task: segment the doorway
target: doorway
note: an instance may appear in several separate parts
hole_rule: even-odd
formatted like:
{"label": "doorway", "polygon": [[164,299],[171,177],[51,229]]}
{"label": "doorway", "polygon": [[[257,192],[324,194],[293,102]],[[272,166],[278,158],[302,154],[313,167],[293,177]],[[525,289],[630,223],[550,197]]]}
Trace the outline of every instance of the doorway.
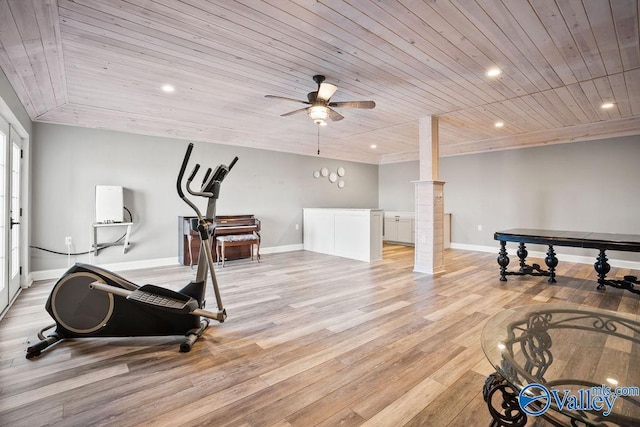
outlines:
{"label": "doorway", "polygon": [[22,237],[21,221],[22,217],[21,195],[22,153],[22,139],[8,122],[0,115],[0,250],[0,312],[4,312],[12,300],[17,294],[21,285],[22,264],[21,257],[23,252],[21,247]]}

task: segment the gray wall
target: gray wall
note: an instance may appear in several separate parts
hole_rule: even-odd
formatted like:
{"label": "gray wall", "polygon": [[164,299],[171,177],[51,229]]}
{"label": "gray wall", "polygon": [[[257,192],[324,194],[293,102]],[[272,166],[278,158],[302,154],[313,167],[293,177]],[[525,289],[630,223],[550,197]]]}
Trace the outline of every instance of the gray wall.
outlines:
{"label": "gray wall", "polygon": [[19,100],[13,88],[10,84],[4,72],[0,68],[0,96],[23,126],[30,135],[32,134],[32,123],[25,109]]}
{"label": "gray wall", "polygon": [[[640,233],[640,188],[640,136],[441,158],[440,177],[445,181],[445,210],[452,213],[452,240],[456,243],[495,246],[492,235],[498,229],[521,227]],[[174,257],[177,251],[176,216],[191,214],[174,193],[174,179],[187,142],[183,141],[31,122],[5,75],[0,70],[0,95],[31,135],[32,176],[31,243],[64,252],[64,236],[72,236],[76,251],[88,250],[94,210],[94,187],[98,184],[121,185],[127,188],[125,203],[135,213],[135,223],[132,250],[124,256],[120,248],[106,249],[94,262],[104,263]],[[302,207],[379,207],[386,210],[414,211],[414,188],[411,182],[419,178],[418,161],[376,166],[221,145],[197,144],[194,153],[204,164],[226,162],[236,154],[242,159],[223,186],[218,210],[220,214],[254,213],[263,220],[263,242],[266,247],[300,244],[302,240]],[[347,169],[345,189],[339,190],[325,179],[313,179],[312,172],[324,166],[334,170],[341,165]],[[66,266],[66,257],[33,250],[31,269],[35,271]],[[640,260],[639,255],[611,253],[618,259]],[[115,236],[103,234],[104,241]],[[88,262],[87,256],[75,259]]]}
{"label": "gray wall", "polygon": [[413,212],[415,208],[415,186],[412,182],[419,179],[419,161],[412,161],[399,163],[379,165],[379,181],[378,183],[380,208],[388,211]]}
{"label": "gray wall", "polygon": [[[453,243],[494,246],[493,234],[496,230],[519,227],[640,234],[640,136],[619,138],[441,158],[440,163],[440,177],[445,183],[445,211],[452,213],[452,239]],[[418,161],[389,165],[381,165],[379,169],[379,199],[385,210],[414,210],[410,181],[419,179]],[[609,255],[618,259],[640,260],[638,254],[613,253]],[[560,252],[591,256],[594,252],[559,248]],[[482,231],[478,231],[478,225],[482,225]]]}
{"label": "gray wall", "polygon": [[[135,214],[131,250],[123,255],[121,247],[107,248],[95,259],[83,255],[72,261],[107,263],[177,257],[177,216],[193,214],[177,196],[175,181],[188,141],[48,124],[34,123],[35,136],[32,151],[32,183],[33,189],[32,244],[65,252],[64,237],[72,236],[75,251],[88,250],[95,207],[95,185],[120,185],[125,187],[125,205]],[[331,207],[376,208],[378,204],[378,166],[268,151],[196,142],[192,158],[204,166],[228,163],[236,154],[240,160],[222,186],[218,207],[218,215],[253,213],[262,221],[262,247],[276,247],[302,243],[302,207]],[[66,267],[67,258],[32,249],[32,271]],[[344,189],[340,189],[326,179],[314,179],[313,172],[324,166],[334,171],[341,165],[346,169]],[[118,237],[118,233],[101,232],[102,241]],[[206,203],[203,198],[199,205],[203,210]]]}

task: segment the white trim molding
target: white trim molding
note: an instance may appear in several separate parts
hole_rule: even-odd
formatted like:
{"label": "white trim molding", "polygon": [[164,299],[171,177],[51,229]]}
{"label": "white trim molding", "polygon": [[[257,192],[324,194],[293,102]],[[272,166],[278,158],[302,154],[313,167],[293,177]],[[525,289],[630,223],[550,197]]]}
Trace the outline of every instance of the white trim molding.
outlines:
{"label": "white trim molding", "polygon": [[270,247],[261,248],[260,250],[261,254],[269,254],[287,252],[295,251],[299,250],[303,250],[303,245],[302,243],[300,244],[286,245],[282,246]]}
{"label": "white trim molding", "polygon": [[[102,264],[92,264],[114,272],[121,271],[170,266],[175,266],[179,265],[177,257],[173,257],[169,258],[163,258],[114,263]],[[69,268],[63,268],[57,269],[35,271],[31,273],[31,278],[33,281],[54,279],[59,277],[66,272]]]}

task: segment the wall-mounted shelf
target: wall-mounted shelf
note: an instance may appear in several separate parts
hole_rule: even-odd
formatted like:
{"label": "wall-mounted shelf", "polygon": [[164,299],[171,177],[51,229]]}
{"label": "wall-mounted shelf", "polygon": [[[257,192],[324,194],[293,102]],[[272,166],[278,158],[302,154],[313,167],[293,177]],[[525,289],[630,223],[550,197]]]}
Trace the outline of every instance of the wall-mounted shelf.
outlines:
{"label": "wall-mounted shelf", "polygon": [[[92,248],[94,251],[94,255],[98,256],[98,247],[105,247],[119,245],[123,245],[123,252],[125,255],[130,244],[129,241],[131,231],[131,227],[133,224],[133,222],[117,222],[113,223],[92,223]],[[123,242],[119,242],[103,243],[99,244],[97,237],[97,232],[99,228],[112,228],[114,227],[126,227],[126,231],[125,236]]]}

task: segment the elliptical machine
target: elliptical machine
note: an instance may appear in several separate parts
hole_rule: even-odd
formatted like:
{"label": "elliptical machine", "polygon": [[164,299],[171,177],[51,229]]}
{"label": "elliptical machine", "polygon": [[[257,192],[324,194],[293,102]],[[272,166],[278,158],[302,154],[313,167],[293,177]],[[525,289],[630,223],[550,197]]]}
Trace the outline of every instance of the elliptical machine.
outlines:
{"label": "elliptical machine", "polygon": [[[154,336],[185,335],[185,340],[180,345],[180,352],[189,352],[193,344],[204,332],[212,319],[223,323],[227,315],[223,306],[215,274],[210,240],[215,224],[216,203],[222,182],[237,161],[237,156],[228,166],[219,165],[214,172],[210,167],[206,173],[199,191],[192,191],[191,184],[201,165],[197,163],[187,180],[186,188],[190,195],[208,198],[207,210],[204,216],[195,204],[185,196],[182,188],[184,174],[194,145],[190,143],[185,154],[177,180],[177,191],[181,199],[196,212],[197,220],[191,220],[191,228],[199,233],[202,244],[195,281],[189,283],[179,291],[148,284],[139,286],[118,275],[96,266],[78,263],[71,267],[55,284],[44,308],[56,322],[44,328],[37,334],[41,341],[27,348],[27,359],[38,357],[42,351],[55,343],[67,338]],[[209,271],[217,304],[217,312],[205,310],[205,291]],[[55,331],[45,337],[45,332],[54,327]]]}

